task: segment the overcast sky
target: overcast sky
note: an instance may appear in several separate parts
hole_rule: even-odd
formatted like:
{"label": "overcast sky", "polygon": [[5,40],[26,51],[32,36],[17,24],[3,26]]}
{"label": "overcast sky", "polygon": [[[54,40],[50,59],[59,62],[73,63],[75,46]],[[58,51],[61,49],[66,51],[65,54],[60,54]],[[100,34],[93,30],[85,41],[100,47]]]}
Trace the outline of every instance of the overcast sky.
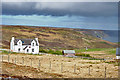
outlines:
{"label": "overcast sky", "polygon": [[118,3],[116,2],[2,2],[2,24],[5,25],[23,25],[40,26],[44,26],[59,27],[76,28],[92,29],[96,29],[113,30],[117,30],[118,28]]}

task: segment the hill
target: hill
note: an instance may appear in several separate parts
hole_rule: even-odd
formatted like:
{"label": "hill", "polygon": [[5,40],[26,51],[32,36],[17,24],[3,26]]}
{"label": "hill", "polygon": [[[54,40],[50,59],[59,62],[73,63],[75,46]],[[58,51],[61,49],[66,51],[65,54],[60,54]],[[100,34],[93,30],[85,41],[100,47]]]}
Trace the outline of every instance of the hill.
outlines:
{"label": "hill", "polygon": [[118,42],[118,30],[99,30],[85,29],[75,29],[78,31],[85,31],[85,34],[87,34],[91,35],[95,37],[102,38],[104,40],[106,40],[112,42]]}
{"label": "hill", "polygon": [[[112,48],[118,46],[116,45],[118,44],[114,43],[104,40],[102,40],[98,35],[97,37],[92,34],[93,31],[101,32],[101,30],[89,30],[79,29],[63,28],[44,27],[27,26],[14,26],[2,25],[2,42],[1,44],[3,48],[9,48],[11,37],[14,36],[16,38],[33,38],[37,37],[39,38],[40,48],[53,49],[79,49],[87,47],[92,48]],[[107,34],[101,33],[105,36]]]}

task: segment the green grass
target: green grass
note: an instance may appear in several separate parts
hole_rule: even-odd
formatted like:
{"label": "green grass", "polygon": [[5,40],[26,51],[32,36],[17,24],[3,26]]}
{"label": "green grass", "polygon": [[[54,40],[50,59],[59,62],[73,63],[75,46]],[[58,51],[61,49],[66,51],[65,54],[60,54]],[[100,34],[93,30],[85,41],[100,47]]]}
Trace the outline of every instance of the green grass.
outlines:
{"label": "green grass", "polygon": [[85,54],[81,53],[79,54],[75,54],[75,56],[80,56],[87,57],[91,57],[90,54]]}
{"label": "green grass", "polygon": [[15,52],[11,52],[3,50],[2,50],[2,53],[5,54],[19,54]]}
{"label": "green grass", "polygon": [[116,66],[120,66],[120,62],[114,61],[116,62],[106,62],[104,63],[112,64]]}
{"label": "green grass", "polygon": [[[20,53],[14,52],[10,52],[5,50],[1,50],[2,52],[2,54],[20,54]],[[26,53],[21,53],[23,54],[24,54]]]}
{"label": "green grass", "polygon": [[29,53],[25,54],[27,53],[23,53],[11,52],[5,50],[1,50],[2,52],[0,53],[5,54],[19,54],[32,55],[37,55],[41,56],[41,54],[37,54]]}
{"label": "green grass", "polygon": [[99,51],[104,51],[110,49],[108,48],[88,48],[88,50],[84,49],[78,49],[74,50],[77,52],[75,53],[86,52]]}
{"label": "green grass", "polygon": [[104,52],[107,52],[105,53],[112,54],[116,54],[116,49],[110,49]]}
{"label": "green grass", "polygon": [[102,60],[104,59],[99,59],[92,57],[90,58],[83,58],[81,59],[88,60]]}
{"label": "green grass", "polygon": [[100,51],[104,51],[110,54],[115,54],[116,53],[116,49],[114,48],[88,48],[88,50],[84,49],[76,49],[75,51],[76,53],[87,52]]}
{"label": "green grass", "polygon": [[39,52],[46,53],[48,53],[48,50],[44,49],[41,49],[40,47]]}
{"label": "green grass", "polygon": [[107,44],[109,43],[105,42],[102,41],[102,42],[99,43]]}
{"label": "green grass", "polygon": [[58,51],[58,50],[55,51],[51,49],[47,50],[48,49],[41,49],[38,51],[45,53],[54,54],[59,55],[63,55],[62,51]]}

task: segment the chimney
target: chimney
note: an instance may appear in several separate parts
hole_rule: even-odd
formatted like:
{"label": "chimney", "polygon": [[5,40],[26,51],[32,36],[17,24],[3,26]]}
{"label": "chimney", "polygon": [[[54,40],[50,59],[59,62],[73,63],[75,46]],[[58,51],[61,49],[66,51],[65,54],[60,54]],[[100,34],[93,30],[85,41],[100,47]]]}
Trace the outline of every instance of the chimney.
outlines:
{"label": "chimney", "polygon": [[38,38],[35,38],[36,41],[38,41]]}
{"label": "chimney", "polygon": [[37,40],[38,46],[39,44],[38,38],[35,38],[36,42]]}
{"label": "chimney", "polygon": [[12,36],[12,40],[15,40],[14,36],[13,38]]}

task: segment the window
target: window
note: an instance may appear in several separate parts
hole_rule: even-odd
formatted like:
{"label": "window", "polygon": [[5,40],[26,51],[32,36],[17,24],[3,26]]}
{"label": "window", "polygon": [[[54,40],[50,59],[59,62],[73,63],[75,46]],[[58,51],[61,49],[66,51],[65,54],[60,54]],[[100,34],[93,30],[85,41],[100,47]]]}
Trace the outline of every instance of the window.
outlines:
{"label": "window", "polygon": [[29,52],[29,49],[27,49],[27,52]]}
{"label": "window", "polygon": [[32,49],[32,52],[34,52],[34,49]]}
{"label": "window", "polygon": [[20,48],[17,50],[20,51]]}
{"label": "window", "polygon": [[34,42],[33,45],[34,47]]}

